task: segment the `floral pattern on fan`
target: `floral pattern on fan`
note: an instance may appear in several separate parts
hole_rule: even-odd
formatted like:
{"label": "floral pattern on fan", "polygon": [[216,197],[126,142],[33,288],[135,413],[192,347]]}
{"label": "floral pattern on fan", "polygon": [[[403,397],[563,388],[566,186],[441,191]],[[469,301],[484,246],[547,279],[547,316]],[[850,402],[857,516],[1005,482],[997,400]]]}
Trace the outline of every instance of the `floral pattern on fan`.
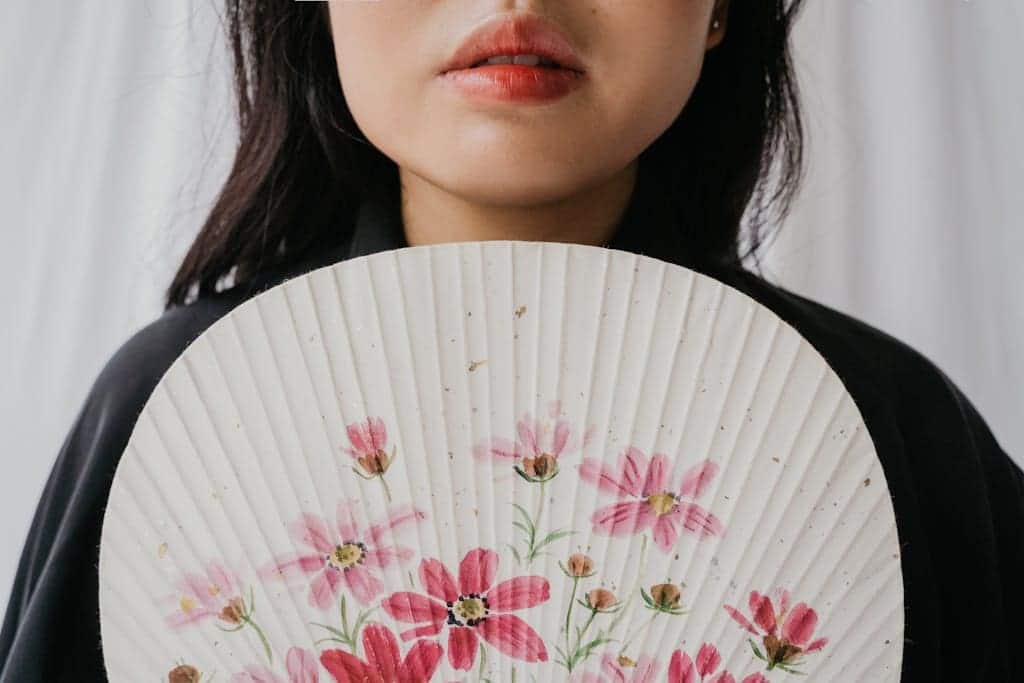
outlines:
{"label": "floral pattern on fan", "polygon": [[[542,575],[520,575],[496,583],[500,558],[495,550],[479,547],[464,554],[455,576],[439,558],[420,558],[418,576],[423,592],[408,590],[386,593],[384,573],[413,561],[416,552],[398,538],[428,517],[412,505],[393,505],[383,476],[394,460],[395,446],[387,454],[387,430],[382,418],[370,417],[346,428],[353,446],[350,452],[364,472],[351,468],[364,479],[381,478],[389,504],[383,517],[371,523],[359,519],[363,513],[347,500],[337,503],[333,521],[308,512],[286,524],[291,538],[303,551],[275,556],[258,571],[259,577],[303,581],[309,605],[322,611],[340,606],[340,626],[308,622],[331,633],[313,644],[332,642],[344,645],[316,652],[297,647],[288,648],[284,674],[256,663],[233,675],[229,683],[319,683],[322,668],[338,683],[374,680],[384,683],[415,683],[431,680],[445,655],[452,670],[469,671],[479,662],[482,673],[490,647],[518,663],[548,662],[548,645],[535,627],[514,613],[546,603],[551,597],[549,580]],[[579,466],[579,479],[619,498],[592,513],[593,531],[612,538],[642,535],[636,566],[637,583],[624,601],[602,584],[581,590],[581,583],[601,574],[594,561],[584,553],[573,553],[557,565],[573,585],[558,643],[551,643],[558,655],[555,660],[574,683],[653,683],[661,670],[669,683],[736,683],[732,673],[720,668],[721,656],[715,644],[704,643],[693,659],[680,647],[664,662],[643,654],[630,657],[631,643],[641,642],[659,616],[683,617],[689,613],[682,601],[684,581],[655,584],[645,588],[641,582],[649,537],[667,554],[685,532],[702,540],[725,532],[721,521],[698,503],[719,470],[716,463],[706,459],[687,468],[673,485],[669,459],[660,453],[649,457],[632,445],[622,452],[614,469],[595,458],[584,458]],[[723,607],[748,632],[762,637],[763,651],[751,640],[752,652],[772,669],[795,673],[804,655],[824,648],[826,638],[810,641],[818,615],[803,602],[789,610],[789,592],[780,588],[776,592],[777,612],[770,598],[755,591],[750,594],[751,620],[729,604]],[[513,461],[516,474],[542,491],[559,473],[559,457],[577,450],[585,442],[559,414],[557,401],[549,408],[550,421],[534,420],[527,414],[517,422],[518,441],[513,446],[497,437],[476,448],[476,454]],[[214,618],[238,630],[249,625],[258,633],[273,667],[272,651],[262,630],[253,622],[253,598],[243,599],[240,580],[219,562],[210,562],[204,574],[186,574],[179,583],[178,609],[166,619],[175,628]],[[516,503],[521,516],[515,527],[531,533],[525,556],[508,546],[519,565],[528,564],[546,547],[570,534],[555,530],[537,545],[536,528],[541,522],[543,507],[532,517]],[[617,640],[611,633],[637,596],[651,616]],[[396,623],[413,625],[396,636],[389,626],[370,619],[378,608]],[[200,675],[197,668],[181,664],[169,674],[174,683]],[[363,608],[353,623],[348,616],[347,595]],[[770,683],[762,673],[748,674],[740,683]],[[599,655],[599,670],[587,669],[588,661]],[[399,641],[416,641],[403,654]]]}
{"label": "floral pattern on fan", "polygon": [[512,503],[517,519],[516,529],[520,532],[521,543],[508,546],[519,564],[527,568],[553,543],[574,533],[571,529],[556,528],[544,533],[542,523],[548,484],[559,474],[562,457],[577,452],[589,442],[593,428],[588,428],[581,437],[562,415],[560,401],[550,401],[546,418],[535,418],[529,413],[524,414],[516,423],[517,439],[513,442],[501,436],[493,436],[473,448],[477,458],[493,458],[499,462],[511,462],[513,471],[525,481],[539,487],[535,512],[530,513],[523,505]]}
{"label": "floral pattern on fan", "polygon": [[420,578],[429,595],[424,595],[406,591],[394,593],[382,602],[383,609],[396,621],[419,625],[401,634],[403,639],[438,635],[448,626],[448,658],[452,667],[458,670],[470,670],[476,660],[479,640],[483,640],[507,656],[527,662],[547,661],[548,656],[546,646],[538,633],[521,618],[510,613],[539,605],[551,598],[548,580],[539,576],[518,576],[494,585],[499,561],[498,554],[492,550],[478,548],[468,552],[459,565],[458,581],[438,559],[424,559],[420,566]]}
{"label": "floral pattern on fan", "polygon": [[388,502],[392,501],[392,494],[384,476],[397,457],[397,449],[393,445],[389,453],[387,449],[388,435],[384,421],[379,417],[368,417],[364,422],[350,424],[345,428],[352,447],[343,447],[344,451],[356,461],[359,467],[352,466],[351,470],[364,479],[370,480],[376,479],[380,482]]}
{"label": "floral pattern on fan", "polygon": [[[675,650],[670,657],[667,679],[667,683],[735,683],[736,679],[728,670],[719,670],[721,663],[721,656],[717,647],[707,642],[702,645],[693,659],[682,649]],[[756,672],[744,677],[740,683],[770,683],[762,673]]]}
{"label": "floral pattern on fan", "polygon": [[777,668],[787,672],[801,674],[795,667],[803,664],[805,655],[821,650],[828,642],[827,638],[812,639],[818,620],[817,613],[804,602],[797,603],[789,610],[789,590],[779,587],[773,593],[778,606],[777,611],[770,597],[753,590],[748,600],[752,621],[732,605],[723,605],[726,612],[741,626],[752,635],[760,636],[764,651],[750,638],[749,643],[755,655],[766,663],[768,671]]}
{"label": "floral pattern on fan", "polygon": [[[320,662],[338,683],[358,683],[375,681],[401,683],[416,683],[432,680],[443,653],[441,646],[436,642],[424,639],[417,640],[402,657],[397,639],[390,629],[380,624],[370,624],[363,630],[363,647],[365,659],[339,649],[325,650],[320,657]],[[315,679],[310,679],[310,683],[316,683]]]}
{"label": "floral pattern on fan", "polygon": [[165,616],[166,623],[174,629],[179,629],[212,619],[220,630],[228,632],[238,632],[248,627],[257,634],[268,660],[272,662],[272,649],[263,630],[254,619],[255,605],[251,586],[245,599],[243,586],[235,574],[219,561],[208,562],[203,573],[185,572],[177,583],[178,594],[167,597],[176,601],[176,610]]}
{"label": "floral pattern on fan", "polygon": [[365,607],[385,589],[379,572],[395,564],[407,562],[414,555],[412,550],[393,541],[394,535],[399,531],[425,519],[426,514],[410,506],[391,508],[385,519],[368,525],[360,524],[349,504],[342,502],[337,505],[335,523],[332,528],[323,518],[308,513],[288,525],[292,536],[298,543],[307,547],[310,552],[278,557],[260,573],[267,577],[277,576],[288,579],[298,576],[309,581],[308,601],[310,605],[323,610],[332,608],[336,597],[342,585]]}
{"label": "floral pattern on fan", "polygon": [[475,447],[474,452],[477,457],[485,458],[491,456],[501,461],[511,462],[516,473],[529,483],[545,483],[552,480],[559,474],[560,457],[576,452],[589,441],[590,429],[582,437],[575,432],[570,422],[561,416],[561,403],[553,400],[548,406],[548,418],[535,418],[529,413],[524,414],[516,423],[517,438],[514,442],[501,436],[495,436]]}
{"label": "floral pattern on fan", "polygon": [[671,468],[667,457],[658,453],[649,458],[637,448],[630,446],[623,452],[615,469],[610,468],[596,458],[585,458],[580,468],[580,477],[604,492],[614,494],[619,500],[594,512],[592,521],[595,532],[613,536],[630,535],[652,530],[654,543],[664,552],[670,552],[684,531],[708,538],[722,533],[724,527],[721,521],[703,507],[689,500],[703,495],[718,470],[718,465],[708,459],[685,471],[678,486],[672,486],[669,481]]}

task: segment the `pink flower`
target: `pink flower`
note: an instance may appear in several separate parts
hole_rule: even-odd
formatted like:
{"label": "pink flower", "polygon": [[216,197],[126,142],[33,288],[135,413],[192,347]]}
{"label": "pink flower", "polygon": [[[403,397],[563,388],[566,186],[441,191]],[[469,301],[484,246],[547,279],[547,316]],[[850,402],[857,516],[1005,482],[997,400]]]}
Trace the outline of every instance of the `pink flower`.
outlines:
{"label": "pink flower", "polygon": [[403,639],[437,635],[448,625],[448,660],[455,669],[470,670],[474,663],[480,637],[507,656],[529,662],[547,661],[547,651],[541,638],[525,621],[507,612],[529,608],[547,601],[550,596],[549,582],[541,576],[519,576],[493,586],[499,560],[497,552],[478,548],[468,552],[460,563],[458,582],[438,559],[425,559],[420,563],[419,575],[428,595],[409,592],[396,592],[382,602],[383,609],[396,621],[421,625],[400,634]]}
{"label": "pink flower", "polygon": [[418,640],[402,658],[397,640],[391,630],[382,625],[371,624],[364,629],[362,639],[366,660],[362,660],[354,655],[339,649],[324,650],[319,660],[338,683],[424,683],[433,677],[443,652],[441,646],[434,641]]}
{"label": "pink flower", "polygon": [[165,619],[172,628],[179,628],[209,618],[215,618],[230,626],[235,626],[241,623],[247,612],[241,592],[241,587],[236,577],[221,563],[215,561],[207,564],[204,574],[186,572],[177,584],[178,593],[174,598],[176,602],[176,610]]}
{"label": "pink flower", "polygon": [[686,499],[701,496],[719,469],[711,460],[705,460],[688,469],[677,486],[670,485],[670,462],[666,456],[657,454],[650,459],[635,447],[628,447],[620,457],[617,469],[613,470],[596,459],[586,457],[580,467],[580,475],[582,479],[623,500],[598,509],[592,516],[593,530],[607,535],[618,536],[640,533],[652,528],[654,542],[665,552],[669,552],[684,531],[708,537],[720,534],[724,527],[716,517],[699,505]]}
{"label": "pink flower", "polygon": [[654,683],[656,674],[659,668],[656,660],[647,656],[642,656],[635,662],[623,656],[617,657],[607,652],[601,659],[601,674],[586,672],[573,675],[570,680],[573,683]]}
{"label": "pink flower", "polygon": [[752,639],[750,643],[756,655],[767,663],[769,670],[777,667],[788,672],[801,663],[803,655],[821,650],[827,643],[827,638],[812,639],[818,618],[815,611],[802,602],[798,603],[789,610],[789,592],[781,587],[775,590],[774,595],[779,606],[777,612],[770,597],[755,591],[750,592],[748,603],[753,622],[731,605],[723,605],[728,614],[748,632],[761,638],[765,650],[763,654]]}
{"label": "pink flower", "polygon": [[378,417],[368,417],[365,422],[349,424],[346,428],[347,435],[353,447],[343,449],[354,458],[369,477],[381,476],[387,471],[395,457],[394,447],[389,455],[387,451],[387,433],[385,425],[382,419]]}
{"label": "pink flower", "polygon": [[[720,653],[712,643],[704,643],[699,650],[695,660],[691,660],[688,654],[680,650],[676,650],[671,657],[667,681],[671,683],[735,683],[735,677],[726,670],[718,671],[721,661]],[[755,673],[744,678],[742,683],[767,683],[761,674]]]}
{"label": "pink flower", "polygon": [[261,666],[248,666],[242,673],[237,673],[231,677],[230,683],[318,683],[319,677],[317,660],[314,654],[304,649],[297,647],[293,647],[288,650],[286,657],[286,666],[288,678],[284,679],[275,673]]}
{"label": "pink flower", "polygon": [[558,473],[558,461],[560,456],[575,452],[586,438],[580,439],[575,433],[568,421],[559,417],[561,405],[556,400],[550,403],[548,419],[535,419],[527,412],[517,423],[517,439],[514,443],[498,436],[474,448],[477,457],[492,457],[515,461],[515,469],[525,480],[537,483],[552,480]]}
{"label": "pink flower", "polygon": [[312,550],[307,554],[278,558],[261,572],[265,576],[288,576],[296,574],[312,577],[308,597],[310,605],[323,609],[331,608],[342,583],[362,605],[367,605],[383,591],[384,585],[378,571],[395,563],[407,561],[414,555],[410,548],[387,543],[394,532],[411,523],[425,519],[425,514],[408,506],[391,510],[386,520],[367,526],[359,524],[347,503],[338,503],[333,531],[324,519],[307,513],[289,526],[294,540]]}

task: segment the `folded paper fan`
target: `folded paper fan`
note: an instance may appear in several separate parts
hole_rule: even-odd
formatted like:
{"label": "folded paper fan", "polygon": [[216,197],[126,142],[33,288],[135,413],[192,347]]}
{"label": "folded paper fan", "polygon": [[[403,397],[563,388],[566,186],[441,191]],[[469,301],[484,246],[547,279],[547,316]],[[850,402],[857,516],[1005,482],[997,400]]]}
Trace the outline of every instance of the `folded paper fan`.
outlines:
{"label": "folded paper fan", "polygon": [[858,410],[837,376],[809,343],[768,309],[714,279],[648,257],[583,245],[500,241],[414,247],[353,259],[294,278],[242,304],[196,339],[166,372],[144,407],[116,472],[104,520],[100,561],[102,647],[110,681],[302,681],[737,681],[897,681],[903,655],[903,591],[896,523],[882,468]]}

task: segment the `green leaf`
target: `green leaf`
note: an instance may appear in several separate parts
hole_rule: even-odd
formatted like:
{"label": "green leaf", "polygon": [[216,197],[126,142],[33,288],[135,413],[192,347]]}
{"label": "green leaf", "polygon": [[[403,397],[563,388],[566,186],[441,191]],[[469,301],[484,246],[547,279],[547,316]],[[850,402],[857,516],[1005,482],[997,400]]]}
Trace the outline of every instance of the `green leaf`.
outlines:
{"label": "green leaf", "polygon": [[534,547],[539,549],[560,539],[573,535],[575,532],[571,530],[555,530],[550,533]]}
{"label": "green leaf", "polygon": [[532,528],[527,526],[520,522],[513,522],[513,526],[519,529],[525,533],[528,537],[532,537],[534,532]]}
{"label": "green leaf", "polygon": [[324,642],[336,642],[348,645],[347,641],[334,637],[323,637],[325,638],[318,639],[314,641],[314,645],[318,645]]}
{"label": "green leaf", "polygon": [[344,642],[348,642],[349,639],[347,634],[331,626],[314,622],[310,622],[311,624],[322,628],[344,640]]}
{"label": "green leaf", "polygon": [[525,510],[522,506],[516,503],[511,503],[515,509],[520,515],[525,524],[529,527],[531,534],[535,533],[535,527],[529,512]]}
{"label": "green leaf", "polygon": [[515,547],[510,544],[505,544],[508,548],[513,554],[518,564],[522,565],[522,559],[519,552]]}

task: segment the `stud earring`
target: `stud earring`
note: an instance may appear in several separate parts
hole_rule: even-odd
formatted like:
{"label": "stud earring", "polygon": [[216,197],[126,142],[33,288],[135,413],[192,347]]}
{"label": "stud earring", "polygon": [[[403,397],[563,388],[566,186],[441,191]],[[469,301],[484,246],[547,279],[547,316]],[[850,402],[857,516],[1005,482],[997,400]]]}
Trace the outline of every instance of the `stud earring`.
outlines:
{"label": "stud earring", "polygon": [[716,30],[718,29],[720,25],[720,21],[718,19],[714,19],[712,23],[712,29]]}

